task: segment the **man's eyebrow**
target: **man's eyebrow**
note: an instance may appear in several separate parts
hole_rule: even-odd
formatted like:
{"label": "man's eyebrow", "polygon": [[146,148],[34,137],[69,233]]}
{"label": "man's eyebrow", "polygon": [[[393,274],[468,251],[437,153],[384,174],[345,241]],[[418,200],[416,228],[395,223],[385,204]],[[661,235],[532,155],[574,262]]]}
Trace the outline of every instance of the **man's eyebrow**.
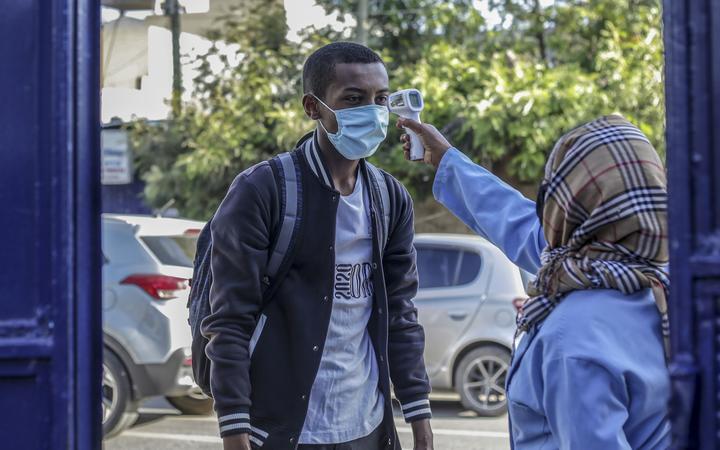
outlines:
{"label": "man's eyebrow", "polygon": [[[352,92],[363,93],[368,92],[364,89],[358,87],[350,86],[343,89],[344,92]],[[390,92],[390,88],[383,88],[377,91],[378,92],[383,93],[387,92]]]}
{"label": "man's eyebrow", "polygon": [[343,88],[343,91],[347,91],[360,93],[364,93],[367,92],[363,89],[358,87],[351,86]]}

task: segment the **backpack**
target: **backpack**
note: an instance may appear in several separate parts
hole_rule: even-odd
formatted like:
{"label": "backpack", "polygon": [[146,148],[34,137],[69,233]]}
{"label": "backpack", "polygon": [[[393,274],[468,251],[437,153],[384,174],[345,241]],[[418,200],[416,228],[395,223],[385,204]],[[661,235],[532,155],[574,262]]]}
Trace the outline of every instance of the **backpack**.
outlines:
{"label": "backpack", "polygon": [[[266,273],[271,285],[263,292],[263,309],[267,307],[272,298],[276,288],[280,285],[291,265],[295,241],[294,237],[302,217],[302,205],[300,197],[302,182],[300,169],[293,157],[292,153],[284,153],[271,159],[270,163],[276,167],[280,179],[277,191],[280,197],[278,204],[284,212],[280,219],[270,247],[268,264]],[[212,397],[210,385],[210,361],[205,352],[208,340],[201,332],[201,323],[211,312],[209,297],[212,283],[211,260],[212,247],[211,226],[212,217],[203,228],[198,237],[189,297],[188,301],[189,319],[192,336],[192,368],[195,381],[205,394]],[[366,163],[371,184],[371,189],[376,192],[380,200],[379,205],[382,225],[378,231],[383,251],[387,240],[390,217],[390,205],[389,194],[385,178],[379,170],[370,164]]]}

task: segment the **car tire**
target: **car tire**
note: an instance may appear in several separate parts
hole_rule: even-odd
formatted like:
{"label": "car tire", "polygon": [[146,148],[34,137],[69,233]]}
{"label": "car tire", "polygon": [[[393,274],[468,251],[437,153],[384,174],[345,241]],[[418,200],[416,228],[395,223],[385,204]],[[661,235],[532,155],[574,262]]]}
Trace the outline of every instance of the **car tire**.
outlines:
{"label": "car tire", "polygon": [[455,371],[455,388],[461,398],[462,405],[466,408],[476,412],[479,416],[488,417],[497,417],[507,413],[507,399],[505,389],[505,382],[510,363],[510,351],[494,345],[483,345],[472,350],[462,357]]}
{"label": "car tire", "polygon": [[198,391],[184,396],[180,396],[166,397],[166,398],[170,404],[184,414],[191,415],[209,415],[213,413],[213,399],[205,395],[198,389]]}
{"label": "car tire", "polygon": [[132,388],[130,379],[124,366],[118,358],[110,351],[105,349],[103,361],[103,372],[102,387],[103,435],[105,439],[115,436],[135,423],[138,417],[137,404],[132,398]]}

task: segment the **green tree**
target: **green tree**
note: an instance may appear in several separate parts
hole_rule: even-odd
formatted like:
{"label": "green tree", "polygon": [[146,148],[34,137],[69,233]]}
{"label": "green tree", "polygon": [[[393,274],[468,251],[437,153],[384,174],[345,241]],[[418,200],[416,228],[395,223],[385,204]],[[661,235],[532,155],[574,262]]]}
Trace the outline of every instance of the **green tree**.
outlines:
{"label": "green tree", "polygon": [[[548,152],[562,134],[581,122],[618,111],[640,127],[664,154],[663,64],[660,0],[556,0],[550,4],[540,0],[488,0],[501,21],[489,24],[471,0],[370,0],[369,45],[381,53],[388,66],[392,89],[415,87],[423,92],[427,103],[422,118],[442,128],[458,148],[515,184],[537,184]],[[196,98],[177,119],[161,127],[136,124],[140,171],[147,184],[146,195],[151,204],[158,206],[173,198],[184,215],[206,219],[214,211],[234,176],[242,170],[281,151],[290,149],[298,138],[315,126],[305,118],[301,106],[301,69],[304,58],[317,46],[353,34],[350,22],[345,30],[308,30],[301,45],[287,42],[283,4],[278,0],[247,0],[240,9],[218,26],[215,38],[223,42],[197,61],[201,70]],[[393,128],[373,161],[401,179],[419,200],[430,195],[432,174],[426,166],[404,162],[398,140],[400,131]],[[345,17],[356,12],[356,0],[319,0],[326,9]],[[227,43],[239,47],[238,55],[227,56]],[[211,63],[221,61],[220,71]]]}
{"label": "green tree", "polygon": [[[655,0],[556,0],[549,4],[540,0],[489,0],[489,6],[500,18],[499,23],[489,24],[482,18],[473,1],[386,0],[369,2],[369,45],[382,53],[390,69],[391,84],[396,88],[415,87],[423,91],[426,103],[423,119],[443,128],[454,144],[472,157],[515,183],[535,184],[541,176],[546,156],[560,136],[578,124],[609,113],[619,112],[638,125],[664,156],[663,59],[660,1]],[[420,197],[430,194],[430,169],[405,164],[396,150],[399,132],[394,132],[375,160],[401,178]],[[351,14],[357,7],[356,1],[321,0],[325,7],[341,14]]]}
{"label": "green tree", "polygon": [[198,95],[184,110],[182,116],[161,125],[137,122],[134,142],[137,148],[138,170],[146,183],[145,197],[152,206],[163,205],[172,198],[183,215],[207,219],[217,207],[233,178],[243,170],[281,151],[293,148],[296,140],[311,128],[300,107],[300,75],[305,49],[285,40],[287,29],[284,6],[281,0],[248,0],[220,23],[210,38],[217,41],[208,53],[197,60],[200,74],[195,81]]}

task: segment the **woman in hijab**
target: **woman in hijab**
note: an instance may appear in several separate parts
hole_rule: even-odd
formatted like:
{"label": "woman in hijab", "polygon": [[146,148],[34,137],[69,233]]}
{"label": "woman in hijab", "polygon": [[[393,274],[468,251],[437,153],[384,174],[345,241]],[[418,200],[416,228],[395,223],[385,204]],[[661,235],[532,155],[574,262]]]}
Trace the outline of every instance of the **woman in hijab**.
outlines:
{"label": "woman in hijab", "polygon": [[[425,161],[438,169],[433,187],[434,197],[476,232],[496,245],[520,267],[537,275],[517,320],[518,336],[506,387],[508,400],[512,447],[517,450],[536,449],[612,450],[617,449],[667,449],[670,445],[670,427],[667,414],[670,386],[664,348],[667,342],[667,277],[664,270],[668,262],[666,171],[654,148],[640,130],[620,116],[607,116],[578,127],[559,139],[548,160],[536,204],[530,201],[451,146],[433,126],[400,119],[397,126],[410,128],[420,136],[425,148]],[[409,139],[403,135],[404,151],[409,153]]]}

